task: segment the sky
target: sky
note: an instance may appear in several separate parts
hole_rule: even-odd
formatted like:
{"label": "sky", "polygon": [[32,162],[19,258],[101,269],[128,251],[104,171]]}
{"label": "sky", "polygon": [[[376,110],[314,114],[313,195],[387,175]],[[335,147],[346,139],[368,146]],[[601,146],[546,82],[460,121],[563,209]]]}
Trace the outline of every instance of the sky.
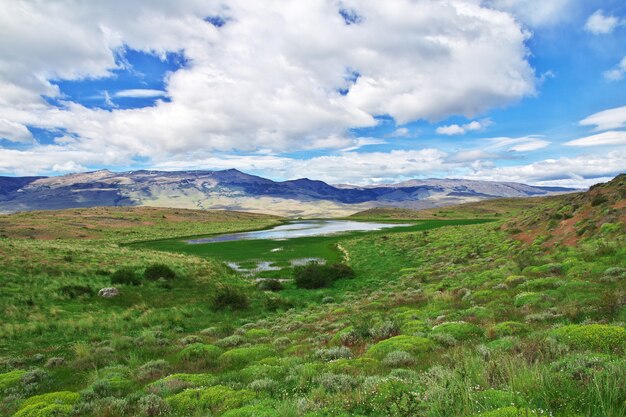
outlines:
{"label": "sky", "polygon": [[583,187],[607,180],[626,170],[626,4],[621,0],[267,0],[149,0],[0,0],[0,176],[55,175],[97,170],[216,170],[233,168],[279,181],[305,177],[333,183],[368,184],[393,183],[415,178],[455,178],[520,182],[537,185]]}

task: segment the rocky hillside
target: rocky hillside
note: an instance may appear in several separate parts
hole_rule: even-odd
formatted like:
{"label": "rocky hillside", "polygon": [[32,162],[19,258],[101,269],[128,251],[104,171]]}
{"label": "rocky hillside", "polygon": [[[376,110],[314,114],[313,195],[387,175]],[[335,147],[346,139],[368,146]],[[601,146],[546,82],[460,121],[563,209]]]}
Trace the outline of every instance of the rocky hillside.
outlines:
{"label": "rocky hillside", "polygon": [[529,210],[507,223],[506,227],[520,239],[528,243],[534,242],[548,246],[558,244],[571,246],[583,239],[594,236],[615,234],[624,232],[623,228],[626,223],[626,174],[621,174],[609,182],[592,186],[587,192],[564,195],[552,199],[545,204]]}
{"label": "rocky hillside", "polygon": [[231,169],[222,171],[184,171],[174,172],[152,171],[135,171],[116,173],[106,170],[53,177],[0,177],[0,212],[8,212],[103,206],[148,206],[205,209],[224,209],[277,214],[285,216],[341,216],[376,207],[394,207],[422,209],[504,197],[542,196],[571,191],[571,189],[538,187],[521,184],[447,179],[443,180],[414,180],[398,184],[372,187],[334,186],[307,178],[278,182]]}

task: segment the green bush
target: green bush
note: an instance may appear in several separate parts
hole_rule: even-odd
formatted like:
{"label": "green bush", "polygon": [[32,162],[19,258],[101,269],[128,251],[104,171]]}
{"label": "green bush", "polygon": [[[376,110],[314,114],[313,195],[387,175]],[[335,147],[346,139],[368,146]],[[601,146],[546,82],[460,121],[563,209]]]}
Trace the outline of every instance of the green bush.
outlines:
{"label": "green bush", "polygon": [[277,417],[284,414],[278,412],[273,404],[267,404],[261,403],[259,404],[249,405],[239,408],[228,411],[223,414],[222,413],[222,417]]}
{"label": "green bush", "polygon": [[23,370],[15,370],[9,372],[0,374],[0,392],[15,385],[19,384],[22,378],[27,372]]}
{"label": "green bush", "polygon": [[16,417],[34,417],[69,416],[75,403],[79,400],[80,396],[77,392],[62,391],[60,392],[55,392],[34,396],[27,399],[22,402],[18,410],[14,415]]}
{"label": "green bush", "polygon": [[141,285],[141,280],[134,270],[130,268],[123,268],[114,272],[111,278],[111,283],[114,285]]}
{"label": "green bush", "polygon": [[177,373],[158,380],[150,384],[147,388],[148,392],[155,393],[162,396],[172,395],[188,388],[208,387],[214,385],[217,378],[210,374],[193,374]]}
{"label": "green bush", "polygon": [[145,269],[143,276],[146,280],[155,281],[160,279],[171,280],[176,279],[176,273],[168,266],[164,264],[152,264]]}
{"label": "green bush", "polygon": [[230,409],[238,408],[254,399],[255,395],[252,391],[246,390],[236,390],[222,385],[218,385],[207,388],[188,389],[178,394],[168,397],[166,400],[173,410],[177,413],[183,415],[196,415],[200,411],[209,411],[212,415],[216,415]]}
{"label": "green bush", "polygon": [[485,332],[478,326],[470,323],[462,322],[447,322],[433,327],[432,334],[447,334],[452,336],[455,340],[460,341],[483,337]]}
{"label": "green bush", "polygon": [[535,411],[527,409],[519,409],[510,405],[509,407],[498,408],[498,409],[483,413],[475,415],[474,417],[533,417],[541,415]]}
{"label": "green bush", "polygon": [[501,337],[510,336],[527,333],[529,329],[528,326],[522,323],[517,322],[513,321],[508,321],[499,323],[494,326],[489,330],[491,334],[496,337]]}
{"label": "green bush", "polygon": [[263,291],[281,291],[283,288],[283,284],[277,279],[264,279],[266,280],[259,281],[257,285],[257,288]]}
{"label": "green bush", "polygon": [[311,289],[324,288],[330,286],[335,280],[346,278],[350,278],[354,276],[354,271],[347,265],[339,263],[331,265],[326,265],[315,262],[311,262],[305,265],[295,267],[293,272],[296,285],[298,288]]}
{"label": "green bush", "polygon": [[86,296],[89,297],[95,295],[95,290],[89,286],[81,285],[66,285],[61,287],[60,287],[58,291],[61,295],[70,299],[74,299],[80,297]]}
{"label": "green bush", "polygon": [[433,349],[435,345],[433,341],[423,337],[403,335],[399,335],[382,341],[375,344],[368,349],[365,355],[380,360],[384,360],[390,352],[399,351],[403,351],[414,355],[418,355],[424,353]]}
{"label": "green bush", "polygon": [[218,310],[228,309],[235,310],[243,310],[249,308],[249,298],[241,289],[228,285],[224,285],[217,288],[212,300],[212,308],[217,311]]}
{"label": "green bush", "polygon": [[271,346],[265,345],[256,345],[258,346],[237,348],[233,349],[222,354],[219,358],[219,362],[222,366],[229,367],[242,367],[251,363],[259,361],[265,358],[275,356],[276,352]]}
{"label": "green bush", "polygon": [[223,350],[216,346],[209,344],[195,343],[186,347],[179,352],[177,356],[180,360],[187,362],[192,362],[204,366],[214,366],[216,363],[218,358],[223,352]]}
{"label": "green bush", "polygon": [[626,330],[622,327],[610,325],[595,324],[585,325],[580,325],[574,324],[564,326],[553,330],[552,334],[571,347],[579,349],[600,351],[602,352],[623,351],[626,344]]}

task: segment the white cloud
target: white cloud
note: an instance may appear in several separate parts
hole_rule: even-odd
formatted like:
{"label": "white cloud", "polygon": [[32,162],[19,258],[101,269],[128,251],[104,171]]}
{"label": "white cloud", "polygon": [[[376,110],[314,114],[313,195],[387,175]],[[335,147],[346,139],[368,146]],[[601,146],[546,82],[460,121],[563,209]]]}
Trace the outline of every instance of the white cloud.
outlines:
{"label": "white cloud", "polygon": [[608,34],[612,33],[620,24],[620,19],[614,16],[610,15],[605,15],[602,10],[596,10],[593,14],[589,16],[584,26],[585,30],[595,35],[599,35]]}
{"label": "white cloud", "polygon": [[0,118],[0,139],[6,139],[13,142],[30,142],[34,140],[31,133],[26,126],[19,123],[13,121]]}
{"label": "white cloud", "polygon": [[436,133],[444,135],[459,135],[467,133],[469,131],[483,130],[483,129],[492,124],[492,123],[489,119],[485,119],[480,121],[472,121],[466,124],[462,125],[455,124],[444,126],[439,127],[436,129]]}
{"label": "white cloud", "polygon": [[621,106],[623,107],[612,108],[593,114],[580,121],[579,124],[583,126],[595,126],[594,131],[601,131],[613,129],[618,129],[626,127],[626,106]]}
{"label": "white cloud", "polygon": [[615,68],[604,72],[604,76],[606,80],[611,81],[619,81],[623,79],[626,74],[626,55],[618,64]]}
{"label": "white cloud", "polygon": [[452,125],[443,126],[439,127],[436,129],[436,133],[446,135],[460,135],[465,133],[466,132],[464,128],[456,124],[452,124]]}
{"label": "white cloud", "polygon": [[557,23],[564,19],[567,15],[567,11],[574,1],[571,0],[482,0],[485,5],[501,10],[513,13],[518,19],[530,26],[543,26]]}
{"label": "white cloud", "polygon": [[485,139],[490,144],[485,148],[492,151],[503,150],[510,152],[528,152],[542,149],[550,145],[550,142],[541,136],[524,136],[526,137],[514,138],[504,137]]}
{"label": "white cloud", "polygon": [[[0,16],[0,118],[15,124],[64,129],[76,135],[82,147],[123,155],[150,157],[182,154],[200,148],[213,151],[252,151],[262,148],[284,151],[322,147],[349,147],[343,140],[326,140],[344,137],[348,128],[374,126],[376,115],[388,114],[400,124],[419,119],[439,120],[455,114],[471,116],[535,93],[536,77],[527,60],[526,40],[529,36],[509,14],[485,8],[473,0],[418,1],[400,0],[393,2],[345,0],[341,4],[364,17],[359,24],[345,25],[334,0],[253,2],[241,0],[207,2],[202,0],[135,2],[112,0],[105,3],[64,1],[29,3],[0,0],[3,12]],[[110,76],[112,70],[126,64],[116,62],[115,55],[123,46],[163,56],[168,51],[183,51],[190,64],[167,77],[166,90],[172,102],[158,101],[155,106],[139,109],[115,109],[115,97],[149,93],[127,92],[109,98],[111,111],[88,109],[70,102],[62,109],[54,108],[41,99],[41,94],[63,99],[53,79],[79,80]],[[224,16],[229,21],[219,29],[203,19],[214,14]],[[23,140],[23,133],[13,130],[11,140]],[[360,77],[346,77],[347,71],[357,71]],[[349,90],[344,96],[338,90]]]}
{"label": "white cloud", "polygon": [[120,90],[114,94],[115,97],[130,98],[149,98],[162,97],[167,95],[165,91],[152,89],[129,89],[125,90]]}
{"label": "white cloud", "polygon": [[400,127],[395,130],[390,134],[387,136],[392,137],[405,137],[409,136],[410,132],[408,128],[404,127]]}
{"label": "white cloud", "polygon": [[622,149],[600,154],[587,154],[569,158],[563,157],[556,159],[548,159],[524,165],[479,169],[470,174],[466,178],[498,181],[504,181],[523,182],[531,184],[582,187],[590,185],[615,176],[623,172],[626,165],[626,150]]}
{"label": "white cloud", "polygon": [[570,146],[582,147],[597,146],[617,146],[626,145],[626,131],[607,131],[602,133],[566,142],[565,145]]}

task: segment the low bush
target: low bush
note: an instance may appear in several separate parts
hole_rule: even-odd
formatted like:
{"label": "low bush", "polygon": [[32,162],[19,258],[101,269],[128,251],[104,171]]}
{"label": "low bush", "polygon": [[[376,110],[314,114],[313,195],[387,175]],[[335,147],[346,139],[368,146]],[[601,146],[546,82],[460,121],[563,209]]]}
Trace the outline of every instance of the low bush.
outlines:
{"label": "low bush", "polygon": [[114,272],[111,276],[111,283],[114,285],[141,285],[141,280],[134,270],[130,268],[123,268]]}
{"label": "low bush", "polygon": [[388,354],[387,355],[382,362],[385,365],[393,368],[406,367],[411,366],[415,364],[415,359],[410,353],[403,351],[399,350],[397,351],[393,351]]}
{"label": "low bush", "polygon": [[354,271],[347,265],[339,263],[331,265],[326,265],[315,262],[311,262],[302,266],[298,266],[294,268],[294,277],[297,288],[311,289],[324,288],[329,286],[335,281],[339,279],[350,278],[354,276]]}
{"label": "low bush", "polygon": [[37,417],[60,416],[69,416],[75,403],[79,400],[80,394],[68,391],[62,391],[60,392],[55,392],[34,396],[27,399],[22,402],[17,412],[13,416],[22,417]]}
{"label": "low bush", "polygon": [[256,345],[258,346],[237,348],[233,349],[222,354],[219,358],[219,363],[225,367],[242,367],[248,364],[259,361],[265,358],[275,356],[276,352],[271,346],[265,345]]}
{"label": "low bush", "polygon": [[14,386],[19,384],[22,378],[27,372],[23,370],[15,370],[9,372],[0,374],[0,392],[6,389]]}
{"label": "low bush", "polygon": [[201,415],[201,411],[208,411],[213,415],[217,415],[226,410],[237,408],[249,402],[256,397],[253,391],[245,390],[236,390],[222,385],[218,385],[207,388],[188,389],[178,394],[168,397],[166,401],[177,415]]}
{"label": "low bush", "polygon": [[470,323],[462,322],[446,322],[432,328],[432,334],[447,334],[452,336],[456,341],[462,341],[482,337],[484,334],[483,330],[478,326]]}
{"label": "low bush", "polygon": [[209,344],[195,343],[186,347],[179,352],[177,356],[179,360],[186,362],[192,362],[203,367],[215,365],[218,358],[223,352],[219,347]]}
{"label": "low bush", "polygon": [[553,335],[571,347],[579,349],[599,351],[604,352],[619,351],[623,351],[626,345],[626,330],[622,327],[611,325],[594,324],[584,325],[573,324],[560,327],[552,331]]}
{"label": "low bush", "polygon": [[172,280],[176,278],[176,273],[168,266],[164,264],[154,264],[147,267],[144,271],[143,277],[147,280],[154,281],[161,279],[168,280]]}
{"label": "low bush", "polygon": [[95,294],[95,290],[89,286],[81,285],[67,285],[59,288],[58,293],[66,298],[73,299],[83,297],[90,297]]}
{"label": "low bush", "polygon": [[499,323],[492,327],[489,331],[490,335],[494,337],[501,337],[517,335],[525,333],[529,330],[528,326],[522,323],[511,321],[507,321],[505,322]]}
{"label": "low bush", "polygon": [[513,406],[499,408],[498,409],[483,413],[474,415],[474,417],[533,417],[538,416],[545,413],[540,414],[533,410],[525,409],[519,409]]}
{"label": "low bush", "polygon": [[432,340],[422,337],[414,336],[400,335],[382,341],[375,344],[368,349],[365,355],[380,360],[384,360],[390,352],[401,350],[414,355],[422,354],[431,350],[434,348],[435,344]]}
{"label": "low bush", "polygon": [[241,289],[228,285],[224,285],[217,288],[212,300],[211,302],[213,310],[221,310],[225,309],[238,310],[243,310],[249,308],[249,298]]}
{"label": "low bush", "polygon": [[281,291],[283,288],[283,284],[277,279],[266,279],[258,282],[257,287],[259,289],[263,291]]}

